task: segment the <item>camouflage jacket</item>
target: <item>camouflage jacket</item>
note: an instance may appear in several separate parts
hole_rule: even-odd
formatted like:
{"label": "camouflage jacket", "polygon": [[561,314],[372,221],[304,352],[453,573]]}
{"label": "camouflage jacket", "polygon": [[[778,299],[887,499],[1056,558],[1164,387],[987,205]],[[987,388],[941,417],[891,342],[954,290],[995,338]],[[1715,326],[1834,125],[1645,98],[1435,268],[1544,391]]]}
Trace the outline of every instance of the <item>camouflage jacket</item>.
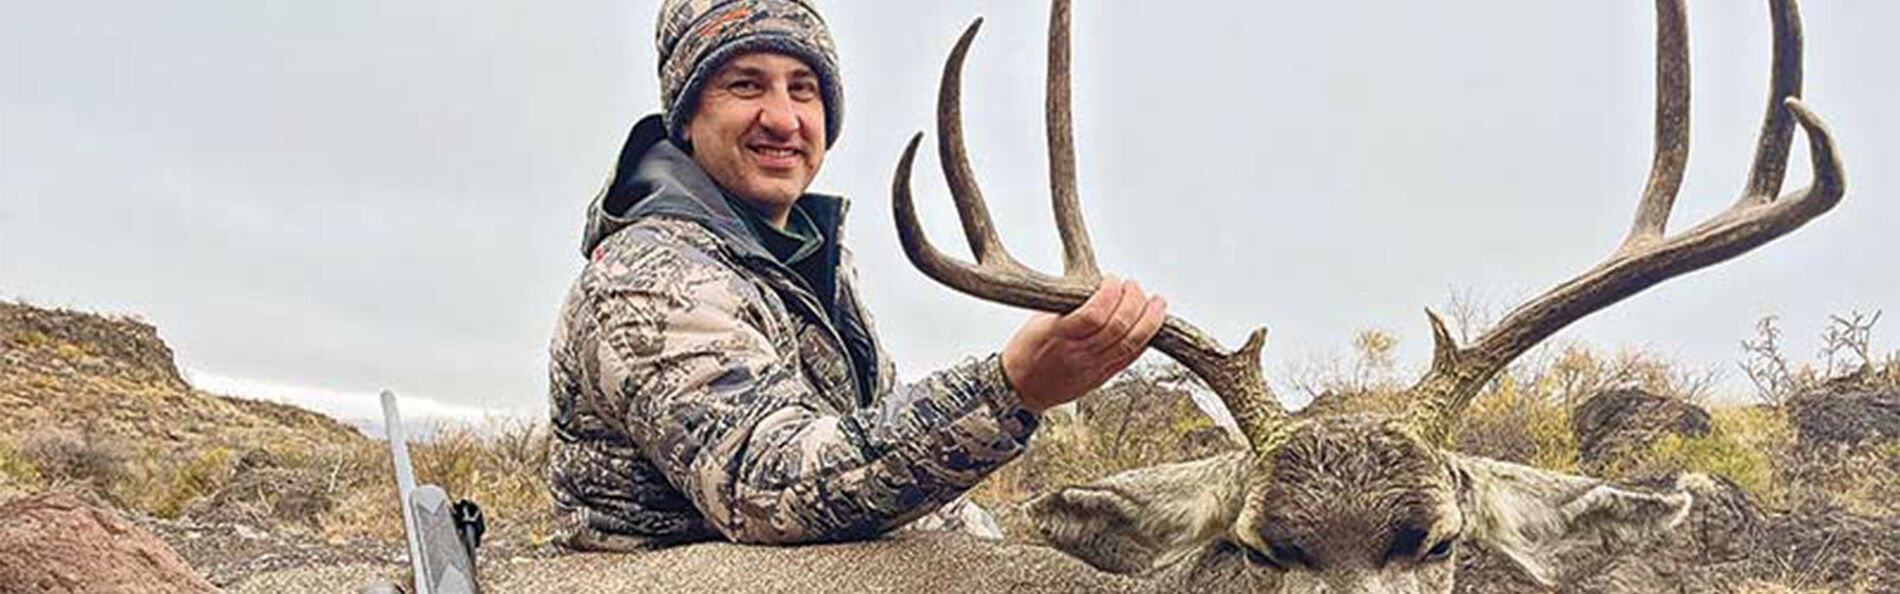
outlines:
{"label": "camouflage jacket", "polygon": [[[550,388],[553,439],[549,471],[559,542],[574,549],[629,550],[721,537],[738,542],[784,543],[865,539],[910,522],[950,502],[1022,451],[1037,422],[1004,381],[997,357],[974,360],[894,390],[892,365],[877,343],[857,294],[849,258],[840,254],[832,315],[798,276],[771,256],[733,212],[716,186],[682,151],[667,141],[658,118],[647,118],[630,134],[614,178],[591,207],[583,252],[590,259],[573,285],[557,323],[551,347]],[[802,197],[800,205],[828,226],[827,242],[835,246],[843,200],[815,194]]]}

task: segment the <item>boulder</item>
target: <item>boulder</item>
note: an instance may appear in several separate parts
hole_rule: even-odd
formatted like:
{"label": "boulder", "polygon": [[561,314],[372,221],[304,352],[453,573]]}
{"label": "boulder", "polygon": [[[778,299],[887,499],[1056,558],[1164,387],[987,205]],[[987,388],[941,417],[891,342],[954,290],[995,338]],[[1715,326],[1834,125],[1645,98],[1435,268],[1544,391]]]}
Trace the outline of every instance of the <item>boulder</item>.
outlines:
{"label": "boulder", "polygon": [[1805,447],[1828,446],[1854,446],[1869,442],[1900,441],[1900,389],[1858,386],[1824,386],[1798,395],[1787,402],[1790,419],[1801,445]]}
{"label": "boulder", "polygon": [[1572,412],[1571,428],[1579,447],[1579,461],[1586,471],[1593,474],[1601,471],[1613,461],[1625,456],[1642,451],[1657,440],[1670,434],[1692,437],[1708,436],[1712,429],[1710,415],[1703,409],[1679,400],[1632,389],[1599,391]]}
{"label": "boulder", "polygon": [[112,594],[119,593],[186,594],[209,593],[218,591],[192,570],[170,547],[153,535],[110,510],[86,504],[70,494],[54,492],[17,499],[0,508],[0,560],[0,593],[73,594]]}

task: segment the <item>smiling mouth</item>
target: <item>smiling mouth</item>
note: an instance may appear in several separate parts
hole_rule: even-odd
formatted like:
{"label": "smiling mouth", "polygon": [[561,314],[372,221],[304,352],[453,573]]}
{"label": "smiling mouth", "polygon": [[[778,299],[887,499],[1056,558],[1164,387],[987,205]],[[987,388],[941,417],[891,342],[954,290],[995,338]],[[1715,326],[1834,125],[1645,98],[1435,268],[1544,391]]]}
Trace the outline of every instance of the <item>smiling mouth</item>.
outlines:
{"label": "smiling mouth", "polygon": [[795,159],[803,155],[802,151],[794,148],[763,146],[761,145],[754,145],[749,147],[750,151],[758,155],[766,158],[775,160],[782,159]]}

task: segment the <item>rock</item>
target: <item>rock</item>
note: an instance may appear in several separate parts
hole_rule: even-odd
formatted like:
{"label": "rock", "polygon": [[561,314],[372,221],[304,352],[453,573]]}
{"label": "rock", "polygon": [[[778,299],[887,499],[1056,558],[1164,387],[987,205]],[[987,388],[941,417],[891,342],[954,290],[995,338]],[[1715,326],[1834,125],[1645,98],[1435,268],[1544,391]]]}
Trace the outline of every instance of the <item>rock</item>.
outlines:
{"label": "rock", "polygon": [[140,379],[177,389],[189,387],[175,365],[173,353],[160,338],[155,326],[134,317],[106,316],[58,309],[48,310],[17,303],[0,302],[0,343],[18,346],[23,355],[37,345],[47,343],[67,345],[72,348],[48,350],[56,355],[1,368],[31,370],[29,364]]}
{"label": "rock", "polygon": [[1670,434],[1692,437],[1708,436],[1711,431],[1710,415],[1701,408],[1678,400],[1631,389],[1600,391],[1572,412],[1571,428],[1579,447],[1579,461],[1586,471],[1593,474],[1600,472],[1613,461],[1625,456],[1642,451],[1658,439]]}
{"label": "rock", "polygon": [[120,517],[116,512],[83,503],[70,494],[54,492],[18,499],[0,507],[0,554],[0,593],[74,594],[83,593],[208,593],[218,591],[195,572],[170,547],[146,530]]}
{"label": "rock", "polygon": [[1845,386],[1835,388],[1825,387],[1796,395],[1786,404],[1800,444],[1805,447],[1826,446],[1851,446],[1880,441],[1900,441],[1900,389]]}

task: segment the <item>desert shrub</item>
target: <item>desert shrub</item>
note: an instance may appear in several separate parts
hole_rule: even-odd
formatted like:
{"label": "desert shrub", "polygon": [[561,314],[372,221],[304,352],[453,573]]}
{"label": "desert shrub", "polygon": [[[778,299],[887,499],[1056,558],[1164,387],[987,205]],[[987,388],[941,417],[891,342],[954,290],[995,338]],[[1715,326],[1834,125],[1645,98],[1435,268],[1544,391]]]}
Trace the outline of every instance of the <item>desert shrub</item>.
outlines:
{"label": "desert shrub", "polygon": [[36,465],[22,454],[12,439],[0,436],[0,484],[15,486],[29,491],[38,489],[42,486],[40,473]]}
{"label": "desert shrub", "polygon": [[19,456],[34,468],[43,481],[56,484],[69,484],[97,494],[106,495],[126,477],[127,449],[118,440],[88,429],[80,430],[57,428],[38,430],[28,434],[19,445]]}
{"label": "desert shrub", "polygon": [[20,332],[11,337],[11,342],[15,345],[24,349],[31,349],[40,347],[52,343],[52,338],[40,331],[36,330],[26,330],[28,331]]}
{"label": "desert shrub", "polygon": [[1571,413],[1591,397],[1606,390],[1635,389],[1696,404],[1707,399],[1714,383],[1715,371],[1686,368],[1649,351],[1626,349],[1608,353],[1577,342],[1560,342],[1534,350],[1499,374],[1476,395],[1452,437],[1455,448],[1462,452],[1567,472],[1578,471],[1580,451],[1571,424]]}
{"label": "desert shrub", "polygon": [[1719,407],[1711,410],[1711,432],[1705,436],[1688,436],[1667,434],[1650,444],[1646,450],[1616,461],[1604,470],[1605,478],[1632,478],[1670,476],[1685,472],[1697,472],[1722,476],[1734,482],[1758,503],[1775,507],[1785,506],[1789,496],[1777,460],[1792,444],[1792,433],[1784,414],[1778,409],[1763,407]]}
{"label": "desert shrub", "polygon": [[160,517],[175,517],[194,501],[217,494],[229,483],[233,471],[230,451],[222,447],[211,447],[183,457],[182,463],[162,466],[155,473],[157,480],[152,482],[163,487],[154,492],[155,498],[141,507]]}
{"label": "desert shrub", "polygon": [[326,473],[326,491],[335,501],[334,507],[319,517],[317,523],[322,533],[331,538],[367,538],[389,542],[399,542],[403,536],[392,466],[386,442],[367,442],[354,447],[335,449],[324,456],[312,455],[293,460],[292,464],[319,469]]}
{"label": "desert shrub", "polygon": [[[544,424],[517,420],[493,419],[479,423],[445,423],[433,427],[409,445],[418,482],[442,486],[451,498],[472,500],[481,506],[489,526],[487,542],[535,546],[546,542],[552,531],[551,500],[544,477],[550,434]],[[357,449],[331,452],[326,457],[307,462],[340,479],[332,482],[336,504],[319,518],[322,532],[334,538],[367,537],[387,541],[401,540],[402,530],[393,473],[386,442],[376,442]]]}
{"label": "desert shrub", "polygon": [[1527,388],[1514,377],[1507,376],[1494,382],[1476,397],[1457,426],[1452,438],[1457,450],[1464,453],[1562,471],[1575,471],[1578,465],[1579,447],[1570,428],[1571,407],[1534,385]]}

